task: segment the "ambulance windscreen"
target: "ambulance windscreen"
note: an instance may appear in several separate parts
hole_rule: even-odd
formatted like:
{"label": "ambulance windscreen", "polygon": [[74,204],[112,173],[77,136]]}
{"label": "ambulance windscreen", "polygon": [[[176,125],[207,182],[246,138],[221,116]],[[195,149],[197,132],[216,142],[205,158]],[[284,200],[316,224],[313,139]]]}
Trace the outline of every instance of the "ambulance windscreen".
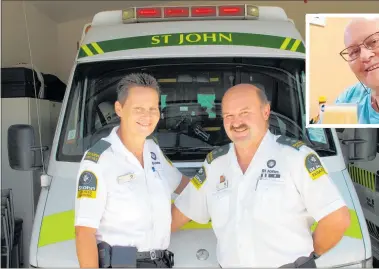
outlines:
{"label": "ambulance windscreen", "polygon": [[64,117],[64,122],[57,156],[58,160],[75,161],[80,161],[85,151],[92,146],[100,139],[108,135],[114,127],[119,124],[119,119],[114,110],[114,103],[116,99],[116,87],[121,78],[128,74],[136,72],[144,72],[156,77],[160,87],[160,119],[153,134],[157,139],[162,150],[174,161],[203,161],[207,153],[217,147],[230,143],[223,126],[223,122],[221,106],[222,97],[227,89],[239,83],[248,83],[256,86],[265,92],[271,105],[271,113],[269,121],[271,132],[277,135],[284,135],[304,141],[310,146],[332,155],[335,150],[329,129],[324,129],[315,136],[313,130],[311,138],[305,127],[303,120],[304,106],[303,94],[304,76],[299,76],[304,70],[304,61],[291,59],[200,58],[189,59],[166,59],[115,61],[83,64],[78,66],[75,74],[72,88],[70,92],[67,110]]}

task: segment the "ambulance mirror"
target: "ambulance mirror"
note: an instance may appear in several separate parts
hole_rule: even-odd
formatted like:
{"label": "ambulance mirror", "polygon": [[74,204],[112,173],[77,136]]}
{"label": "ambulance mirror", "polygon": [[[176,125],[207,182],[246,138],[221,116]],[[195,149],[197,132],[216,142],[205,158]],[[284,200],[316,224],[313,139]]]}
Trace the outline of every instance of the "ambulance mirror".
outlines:
{"label": "ambulance mirror", "polygon": [[40,166],[35,166],[35,156],[36,150],[46,150],[48,147],[36,147],[34,139],[34,131],[32,125],[20,124],[9,126],[8,131],[8,156],[10,167],[15,170],[27,171],[30,170],[35,170],[40,168]]}
{"label": "ambulance mirror", "polygon": [[357,128],[353,129],[345,129],[345,131],[341,143],[347,146],[348,162],[360,161],[372,161],[376,156],[377,152],[378,134],[377,129],[373,128]]}

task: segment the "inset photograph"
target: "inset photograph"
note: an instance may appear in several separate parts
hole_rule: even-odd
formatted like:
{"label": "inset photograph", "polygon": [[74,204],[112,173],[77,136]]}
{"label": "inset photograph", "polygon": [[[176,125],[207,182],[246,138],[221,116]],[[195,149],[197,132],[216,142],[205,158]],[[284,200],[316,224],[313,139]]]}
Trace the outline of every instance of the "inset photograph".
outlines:
{"label": "inset photograph", "polygon": [[306,14],[306,64],[307,68],[306,77],[306,109],[307,127],[328,127],[365,128],[370,127],[379,128],[379,14]]}

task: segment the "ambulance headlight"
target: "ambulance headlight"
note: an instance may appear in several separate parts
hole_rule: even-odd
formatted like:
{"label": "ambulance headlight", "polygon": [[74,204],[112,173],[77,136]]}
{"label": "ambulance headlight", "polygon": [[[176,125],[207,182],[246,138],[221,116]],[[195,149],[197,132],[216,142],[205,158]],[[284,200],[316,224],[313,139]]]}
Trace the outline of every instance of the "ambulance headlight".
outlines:
{"label": "ambulance headlight", "polygon": [[247,5],[246,8],[246,12],[247,16],[257,18],[259,17],[259,8],[256,6],[251,5]]}
{"label": "ambulance headlight", "polygon": [[132,19],[135,19],[135,9],[133,8],[128,8],[130,9],[126,9],[122,11],[122,18],[123,22],[128,21]]}

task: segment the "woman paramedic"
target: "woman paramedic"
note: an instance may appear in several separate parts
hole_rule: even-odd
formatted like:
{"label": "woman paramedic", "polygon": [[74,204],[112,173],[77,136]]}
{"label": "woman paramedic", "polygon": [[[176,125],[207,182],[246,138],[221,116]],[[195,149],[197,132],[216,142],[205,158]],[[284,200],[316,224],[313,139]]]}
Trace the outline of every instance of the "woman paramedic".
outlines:
{"label": "woman paramedic", "polygon": [[159,267],[168,268],[172,267],[172,255],[167,249],[170,243],[171,207],[171,195],[174,191],[179,194],[190,181],[180,173],[165,156],[155,141],[149,138],[158,123],[160,116],[159,105],[160,93],[157,81],[151,76],[147,74],[131,74],[121,79],[117,87],[117,100],[115,104],[115,111],[120,119],[120,124],[112,130],[108,136],[100,140],[84,154],[78,173],[75,206],[76,250],[80,267],[105,267],[99,260],[98,250],[104,245],[112,248],[112,257],[113,267]]}

